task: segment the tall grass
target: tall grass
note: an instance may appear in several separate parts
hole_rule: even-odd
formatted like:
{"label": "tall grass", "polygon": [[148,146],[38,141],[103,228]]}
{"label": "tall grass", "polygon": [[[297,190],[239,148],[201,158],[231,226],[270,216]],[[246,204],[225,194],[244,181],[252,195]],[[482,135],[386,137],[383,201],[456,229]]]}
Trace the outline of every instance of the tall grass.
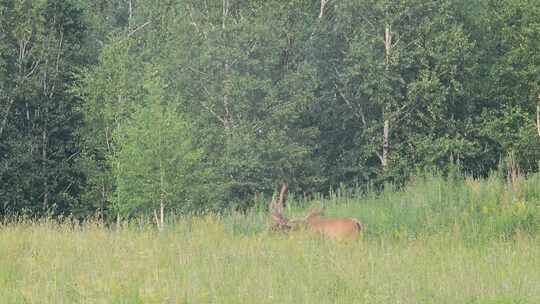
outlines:
{"label": "tall grass", "polygon": [[312,205],[325,206],[329,216],[357,217],[367,224],[366,234],[357,241],[342,243],[322,239],[301,231],[285,235],[268,232],[268,217],[265,212],[178,218],[159,234],[151,225],[132,224],[116,228],[107,228],[96,222],[83,225],[61,224],[46,220],[34,222],[23,221],[0,226],[0,303],[405,303],[468,303],[473,304],[540,303],[540,240],[537,235],[539,228],[540,180],[538,175],[506,182],[502,177],[495,175],[485,180],[457,177],[446,178],[436,175],[425,175],[414,180],[403,190],[387,189],[381,193],[352,194],[345,189],[338,189],[328,199],[305,203],[292,201],[287,210],[288,216],[303,216]]}
{"label": "tall grass", "polygon": [[[404,188],[399,190],[389,184],[381,193],[372,191],[362,194],[342,188],[335,190],[328,199],[310,202],[314,205],[325,207],[328,216],[355,217],[366,223],[368,236],[380,236],[396,238],[416,238],[423,235],[429,235],[459,231],[463,237],[474,241],[498,238],[511,238],[518,232],[533,234],[540,232],[540,174],[533,174],[527,177],[517,176],[508,181],[501,173],[495,172],[486,179],[476,179],[455,173],[447,177],[434,173],[425,173],[412,178]],[[304,215],[307,210],[295,206],[294,201],[287,211],[294,217]]]}

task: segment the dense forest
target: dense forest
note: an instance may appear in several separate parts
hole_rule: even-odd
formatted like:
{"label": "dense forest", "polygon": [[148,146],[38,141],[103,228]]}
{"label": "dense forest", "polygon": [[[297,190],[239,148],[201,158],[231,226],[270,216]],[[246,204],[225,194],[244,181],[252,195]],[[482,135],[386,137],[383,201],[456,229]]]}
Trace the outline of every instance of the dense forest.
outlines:
{"label": "dense forest", "polygon": [[523,174],[539,170],[540,148],[540,7],[537,0],[206,0],[0,0],[0,217],[20,216],[129,217],[154,211],[160,205],[180,213],[249,208],[273,193],[280,183],[288,182],[292,192],[304,197],[340,186],[358,188],[401,183],[420,170],[447,171],[457,167],[464,173],[479,178],[498,168],[505,159],[511,159]]}

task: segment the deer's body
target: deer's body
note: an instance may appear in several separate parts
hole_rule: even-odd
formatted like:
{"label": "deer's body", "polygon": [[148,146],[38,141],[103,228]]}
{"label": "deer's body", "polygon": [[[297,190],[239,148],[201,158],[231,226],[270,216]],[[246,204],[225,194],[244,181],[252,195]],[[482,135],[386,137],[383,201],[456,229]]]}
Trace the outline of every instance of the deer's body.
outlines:
{"label": "deer's body", "polygon": [[307,226],[312,230],[326,237],[333,239],[340,240],[353,239],[358,237],[362,229],[362,225],[358,220],[350,218],[330,219],[321,218],[319,213],[313,213],[308,216],[306,220]]}

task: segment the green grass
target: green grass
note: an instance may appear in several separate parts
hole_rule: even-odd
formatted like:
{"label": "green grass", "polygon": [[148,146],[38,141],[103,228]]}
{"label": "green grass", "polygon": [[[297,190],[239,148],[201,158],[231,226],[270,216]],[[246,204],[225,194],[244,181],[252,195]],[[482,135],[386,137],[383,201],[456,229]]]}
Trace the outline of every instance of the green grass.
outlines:
{"label": "green grass", "polygon": [[329,216],[355,216],[367,224],[366,233],[357,241],[342,243],[318,238],[307,232],[297,232],[286,235],[267,232],[268,218],[265,212],[186,218],[179,218],[160,234],[150,225],[140,226],[133,224],[117,229],[104,227],[96,223],[77,226],[49,221],[12,223],[0,227],[0,298],[2,303],[431,303],[499,304],[508,303],[540,303],[540,239],[538,235],[540,212],[540,181],[537,175],[509,184],[496,177],[478,181],[460,178],[446,179],[435,175],[415,179],[405,190],[355,196],[342,189],[326,200],[318,200],[307,206],[294,202],[287,210],[287,215],[300,216],[312,205],[326,206]]}

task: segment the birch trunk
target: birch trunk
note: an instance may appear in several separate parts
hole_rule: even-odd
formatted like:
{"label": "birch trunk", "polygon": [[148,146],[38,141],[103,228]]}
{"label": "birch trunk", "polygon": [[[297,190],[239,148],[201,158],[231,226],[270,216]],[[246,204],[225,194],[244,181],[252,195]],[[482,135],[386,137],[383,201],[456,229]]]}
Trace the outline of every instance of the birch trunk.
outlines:
{"label": "birch trunk", "polygon": [[324,15],[325,7],[329,0],[321,0],[320,3],[320,12],[318,18],[321,19],[322,19]]}
{"label": "birch trunk", "polygon": [[[382,114],[384,123],[383,128],[383,142],[382,151],[381,164],[384,170],[386,170],[388,166],[388,159],[390,147],[389,137],[390,135],[390,131],[389,110],[387,109],[387,105],[383,105],[383,112]],[[385,27],[385,35],[384,39],[385,53],[385,69],[387,73],[389,72],[391,51],[392,51],[392,38],[390,26],[387,24]]]}
{"label": "birch trunk", "polygon": [[[160,212],[159,216],[158,229],[163,232],[164,226],[164,214],[165,194],[165,183],[164,185],[165,172],[163,166],[162,160],[161,159],[159,163],[160,169],[160,208],[159,206]],[[157,217],[157,213],[156,216],[156,221],[158,220]]]}
{"label": "birch trunk", "polygon": [[[222,103],[223,101],[224,113],[223,122],[225,130],[230,130],[232,126],[232,114],[230,109],[229,100],[229,86],[230,70],[230,66],[229,62],[227,58],[225,58],[224,67],[223,90]],[[223,0],[222,30],[224,35],[226,28],[226,20],[228,16],[229,10],[229,0]]]}
{"label": "birch trunk", "polygon": [[388,165],[389,142],[389,120],[385,118],[384,122],[383,133],[383,141],[382,158],[381,163],[384,170],[386,170],[386,169]]}
{"label": "birch trunk", "polygon": [[160,205],[160,220],[161,230],[165,229],[164,228],[164,202],[165,201],[161,200]]}

